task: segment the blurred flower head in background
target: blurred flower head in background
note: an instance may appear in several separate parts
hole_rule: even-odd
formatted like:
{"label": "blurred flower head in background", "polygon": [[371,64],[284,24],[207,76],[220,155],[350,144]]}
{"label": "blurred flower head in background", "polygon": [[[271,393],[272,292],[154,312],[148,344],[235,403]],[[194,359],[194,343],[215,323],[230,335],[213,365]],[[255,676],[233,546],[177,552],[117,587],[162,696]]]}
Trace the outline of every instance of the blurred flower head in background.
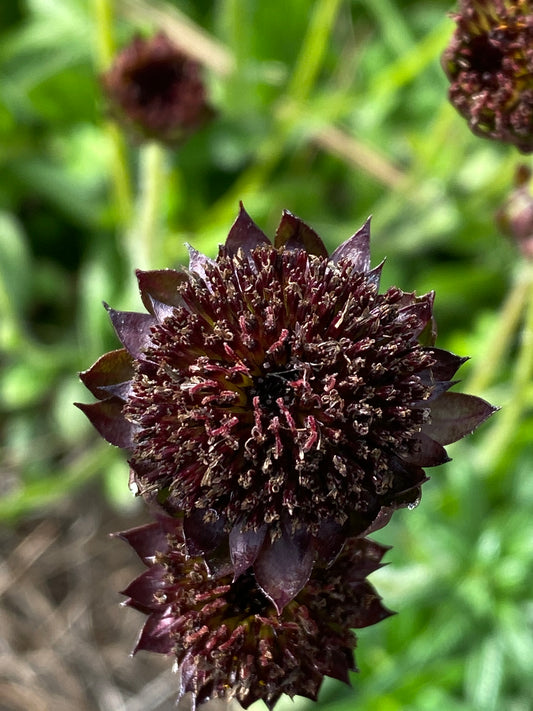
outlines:
{"label": "blurred flower head in background", "polygon": [[515,186],[501,207],[496,214],[496,222],[501,231],[513,239],[524,257],[528,259],[533,259],[533,196],[531,190],[531,169],[527,166],[521,165],[516,169],[515,180]]}
{"label": "blurred flower head in background", "polygon": [[111,113],[138,137],[157,140],[173,144],[179,144],[208,121],[214,113],[207,102],[205,86],[202,79],[200,65],[185,54],[163,33],[159,33],[150,39],[137,37],[119,53],[110,69],[103,75],[102,82]]}
{"label": "blurred flower head in background", "polygon": [[299,695],[316,700],[324,675],[349,683],[349,670],[356,670],[353,654],[357,639],[351,629],[373,625],[390,615],[365,577],[379,567],[386,548],[366,539],[350,539],[333,565],[327,570],[317,567],[305,586],[280,614],[258,584],[251,569],[234,578],[230,557],[206,560],[200,553],[191,554],[180,520],[160,515],[156,522],[118,534],[130,544],[148,568],[122,592],[129,597],[125,604],[139,610],[148,616],[134,651],[145,650],[175,656],[179,675],[179,698],[190,692],[194,705],[215,698],[236,698],[244,708],[260,698],[271,709],[282,694]]}
{"label": "blurred flower head in background", "polygon": [[80,377],[100,402],[79,406],[108,441],[131,451],[131,489],[173,514],[184,513],[187,535],[206,551],[205,536],[216,542],[228,536],[236,576],[251,568],[279,610],[305,586],[316,560],[334,561],[347,536],[359,535],[384,526],[395,508],[417,505],[426,476],[423,468],[448,461],[444,446],[465,436],[490,415],[494,409],[479,397],[447,392],[463,359],[434,347],[433,294],[418,297],[394,287],[379,295],[381,266],[370,270],[369,222],[329,255],[321,239],[310,227],[287,211],[283,214],[273,245],[242,208],[215,261],[191,249],[189,269],[138,272],[139,288],[148,314],[108,310],[123,349],[106,354]]}
{"label": "blurred flower head in background", "polygon": [[461,0],[458,13],[453,15],[457,25],[453,38],[442,56],[442,65],[451,83],[449,91],[450,101],[467,121],[472,131],[480,136],[512,144],[525,153],[533,152],[533,4],[528,0]]}

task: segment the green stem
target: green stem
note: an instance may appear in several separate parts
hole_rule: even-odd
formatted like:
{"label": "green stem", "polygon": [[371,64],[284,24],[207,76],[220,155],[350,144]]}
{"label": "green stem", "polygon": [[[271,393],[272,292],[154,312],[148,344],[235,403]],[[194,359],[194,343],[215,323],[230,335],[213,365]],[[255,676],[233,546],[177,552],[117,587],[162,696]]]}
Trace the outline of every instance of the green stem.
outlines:
{"label": "green stem", "polygon": [[301,102],[306,100],[311,92],[320,69],[340,4],[340,0],[321,0],[315,3],[306,34],[303,40],[300,52],[294,68],[287,92],[288,98],[296,102]]}
{"label": "green stem", "polygon": [[26,337],[23,331],[21,320],[12,300],[8,285],[4,283],[3,275],[0,271],[0,314],[2,315],[0,321],[0,353],[6,353],[10,351],[14,351],[26,342]]}
{"label": "green stem", "polygon": [[161,145],[154,141],[143,146],[140,153],[140,172],[138,198],[135,223],[130,232],[129,253],[136,268],[149,269],[154,267],[161,257],[160,233],[161,201],[164,183],[164,150]]}
{"label": "green stem", "polygon": [[509,349],[510,343],[516,331],[517,325],[527,302],[531,277],[529,268],[524,268],[517,274],[515,282],[504,303],[494,332],[486,349],[486,357],[479,361],[469,381],[469,391],[476,393],[484,391],[497,376],[502,362]]}
{"label": "green stem", "polygon": [[[111,172],[119,219],[122,228],[126,228],[131,223],[133,201],[131,182],[126,145],[123,134],[113,122],[106,122],[105,128],[111,147]],[[99,72],[105,71],[111,63],[115,55],[116,51],[113,34],[113,9],[111,0],[93,0],[93,5],[96,29],[96,36],[95,40],[96,48],[96,65]]]}
{"label": "green stem", "polygon": [[96,40],[97,58],[99,69],[104,71],[111,63],[115,53],[115,45],[113,35],[113,10],[109,0],[93,0],[94,13],[97,33]]}
{"label": "green stem", "polygon": [[487,468],[494,475],[499,474],[508,461],[509,450],[523,414],[528,404],[528,393],[533,377],[533,263],[526,262],[523,277],[527,291],[527,304],[524,323],[511,388],[511,396],[497,417],[496,424],[490,434],[490,438],[484,454]]}
{"label": "green stem", "polygon": [[[374,15],[378,23],[381,35],[392,50],[400,57],[410,51],[416,42],[412,34],[410,26],[405,20],[405,15],[401,10],[401,5],[390,0],[373,0],[373,2],[368,4],[368,8]],[[367,3],[360,2],[365,6]]]}
{"label": "green stem", "polygon": [[105,126],[112,146],[112,163],[111,168],[113,185],[120,223],[124,229],[130,224],[133,211],[133,203],[130,170],[129,172],[127,151],[123,135],[118,127],[114,124],[110,122]]}

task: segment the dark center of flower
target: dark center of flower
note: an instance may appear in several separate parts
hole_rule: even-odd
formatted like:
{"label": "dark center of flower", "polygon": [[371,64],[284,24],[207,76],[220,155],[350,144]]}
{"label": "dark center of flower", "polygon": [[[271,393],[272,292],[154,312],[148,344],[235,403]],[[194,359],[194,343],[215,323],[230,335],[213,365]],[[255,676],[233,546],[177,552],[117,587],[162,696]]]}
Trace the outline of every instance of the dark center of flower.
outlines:
{"label": "dark center of flower", "polygon": [[235,616],[242,617],[252,616],[258,614],[265,615],[272,604],[259,588],[251,568],[240,576],[236,582],[231,587],[229,591],[226,595],[227,606],[227,616],[231,617]]}
{"label": "dark center of flower", "polygon": [[138,103],[144,106],[149,104],[157,100],[161,101],[170,98],[176,83],[180,81],[182,72],[179,62],[170,62],[167,60],[160,61],[153,61],[143,66],[136,68],[131,77],[133,84],[138,95],[137,98]]}
{"label": "dark center of flower", "polygon": [[484,80],[487,81],[491,79],[496,80],[495,74],[501,69],[504,56],[503,52],[491,42],[491,34],[476,36],[471,39],[470,45],[471,53],[469,59],[470,69],[482,75]]}
{"label": "dark center of flower", "polygon": [[252,398],[259,397],[259,404],[265,409],[271,411],[276,409],[276,401],[281,398],[286,406],[291,406],[294,402],[295,397],[294,390],[290,383],[294,380],[295,373],[292,369],[278,372],[266,373],[259,377],[255,378],[251,393]]}

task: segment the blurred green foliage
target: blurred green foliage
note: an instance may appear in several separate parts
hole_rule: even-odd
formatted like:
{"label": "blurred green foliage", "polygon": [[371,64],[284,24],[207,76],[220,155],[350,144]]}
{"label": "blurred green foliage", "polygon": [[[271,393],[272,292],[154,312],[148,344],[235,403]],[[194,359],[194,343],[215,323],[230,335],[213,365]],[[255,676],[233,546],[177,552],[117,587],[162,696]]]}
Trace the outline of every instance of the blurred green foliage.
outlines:
{"label": "blurred green foliage", "polygon": [[[440,346],[473,357],[461,373],[484,389],[475,391],[504,408],[473,437],[450,448],[455,461],[434,471],[418,510],[401,512],[376,538],[395,547],[388,555],[390,566],[372,576],[387,605],[402,613],[359,634],[358,664],[353,691],[329,680],[323,687],[320,707],[329,711],[437,711],[526,711],[533,708],[533,471],[533,390],[520,333],[524,297],[513,311],[500,309],[524,273],[531,277],[513,244],[498,233],[492,217],[508,193],[519,157],[514,150],[476,139],[448,104],[439,56],[453,30],[449,2],[413,0],[186,1],[165,5],[137,0],[18,0],[0,6],[0,322],[2,467],[0,520],[9,524],[65,496],[90,479],[100,481],[114,506],[131,506],[124,456],[102,443],[71,402],[88,399],[75,374],[117,343],[101,303],[104,299],[120,310],[139,307],[132,267],[171,267],[185,261],[185,241],[212,256],[227,233],[242,198],[255,221],[271,235],[284,207],[310,223],[333,249],[372,214],[374,264],[387,256],[383,282],[421,293],[435,288]],[[97,78],[114,44],[161,26],[178,40],[183,16],[208,35],[234,68],[228,72],[207,52],[207,76],[218,119],[177,151],[134,145],[109,123]],[[115,10],[111,25],[106,27],[106,11]]]}

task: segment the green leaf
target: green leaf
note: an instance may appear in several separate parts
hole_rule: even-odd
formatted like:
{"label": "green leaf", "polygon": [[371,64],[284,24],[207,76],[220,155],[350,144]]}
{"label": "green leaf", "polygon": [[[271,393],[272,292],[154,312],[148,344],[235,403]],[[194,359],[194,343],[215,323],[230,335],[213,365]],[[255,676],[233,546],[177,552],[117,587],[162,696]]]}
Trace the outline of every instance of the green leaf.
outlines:
{"label": "green leaf", "polygon": [[477,640],[477,646],[468,656],[465,672],[465,694],[475,711],[496,711],[503,708],[500,698],[503,670],[503,655],[501,642],[496,637],[489,637],[483,640]]}

